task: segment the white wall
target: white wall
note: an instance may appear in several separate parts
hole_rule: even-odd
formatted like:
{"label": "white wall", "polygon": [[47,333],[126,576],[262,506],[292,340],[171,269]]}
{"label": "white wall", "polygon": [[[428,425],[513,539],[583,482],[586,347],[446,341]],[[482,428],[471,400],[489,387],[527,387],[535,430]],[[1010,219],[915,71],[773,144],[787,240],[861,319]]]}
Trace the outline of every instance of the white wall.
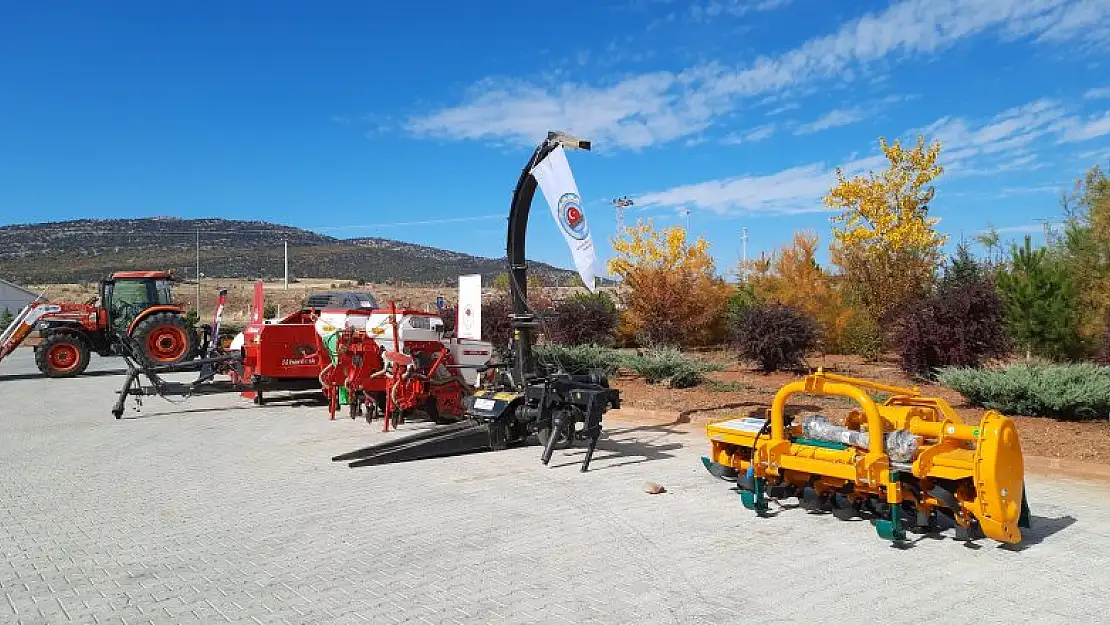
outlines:
{"label": "white wall", "polygon": [[0,282],[0,313],[2,315],[5,309],[9,311],[14,315],[16,314],[31,302],[34,296],[20,289],[14,287],[4,282]]}

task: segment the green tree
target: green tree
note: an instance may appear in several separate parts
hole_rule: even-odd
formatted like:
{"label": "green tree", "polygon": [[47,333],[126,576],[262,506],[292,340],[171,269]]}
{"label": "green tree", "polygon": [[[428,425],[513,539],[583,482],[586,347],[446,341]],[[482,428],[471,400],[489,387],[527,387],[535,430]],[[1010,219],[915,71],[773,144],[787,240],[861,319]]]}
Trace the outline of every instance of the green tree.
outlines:
{"label": "green tree", "polygon": [[996,265],[996,260],[995,249],[1001,250],[1000,237],[998,230],[992,226],[985,231],[976,235],[976,240],[987,249],[987,263],[991,265]]}
{"label": "green tree", "polygon": [[1074,192],[1062,198],[1063,211],[1066,217],[1061,245],[1066,261],[1068,271],[1078,287],[1083,307],[1083,328],[1088,335],[1106,333],[1109,329],[1107,322],[1110,317],[1110,180],[1096,165],[1087,171],[1084,177],[1076,182]]}
{"label": "green tree", "polygon": [[11,324],[14,319],[14,315],[8,309],[4,309],[4,310],[0,315],[0,331],[6,328]]}
{"label": "green tree", "polygon": [[1079,332],[1081,304],[1079,293],[1064,264],[1046,248],[1032,249],[1028,234],[1023,247],[1012,245],[1011,256],[1011,268],[999,274],[998,287],[1005,303],[1005,319],[1011,335],[1018,345],[1025,349],[1027,359],[1034,355],[1060,360],[1077,357],[1083,348]]}

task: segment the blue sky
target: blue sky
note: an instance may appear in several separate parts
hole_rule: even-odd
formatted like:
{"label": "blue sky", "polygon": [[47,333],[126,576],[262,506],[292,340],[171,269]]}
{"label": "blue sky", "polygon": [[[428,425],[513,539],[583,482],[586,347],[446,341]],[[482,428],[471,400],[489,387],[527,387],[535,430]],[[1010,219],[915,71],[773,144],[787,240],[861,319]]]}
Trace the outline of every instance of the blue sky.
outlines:
{"label": "blue sky", "polygon": [[[819,0],[585,0],[552,4],[518,2],[440,3],[173,2],[5,3],[0,54],[0,224],[83,218],[169,215],[264,219],[344,237],[379,235],[488,256],[504,254],[504,227],[512,186],[531,150],[548,129],[570,130],[594,141],[594,153],[569,153],[602,261],[610,256],[615,221],[610,199],[628,194],[635,202],[625,219],[651,218],[661,225],[684,222],[687,208],[692,234],[708,237],[721,269],[736,264],[742,227],[749,229],[749,257],[788,242],[794,229],[811,228],[828,244],[829,216],[819,203],[840,165],[853,172],[877,166],[877,137],[941,139],[945,167],[932,212],[953,241],[993,225],[1007,238],[1040,237],[1041,219],[1060,220],[1058,195],[1091,164],[1110,164],[1110,0],[927,0],[830,2]],[[538,193],[529,236],[529,256],[570,268],[573,263]]]}

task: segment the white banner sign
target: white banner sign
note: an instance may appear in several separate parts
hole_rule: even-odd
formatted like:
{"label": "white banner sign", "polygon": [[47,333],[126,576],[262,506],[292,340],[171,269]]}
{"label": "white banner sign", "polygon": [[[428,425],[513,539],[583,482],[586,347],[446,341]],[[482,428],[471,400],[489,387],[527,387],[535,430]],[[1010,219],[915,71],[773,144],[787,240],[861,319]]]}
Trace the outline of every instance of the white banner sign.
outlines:
{"label": "white banner sign", "polygon": [[583,209],[577,186],[562,146],[558,146],[530,171],[541,189],[553,216],[571,250],[577,268],[582,281],[591,292],[595,292],[596,257],[591,235]]}
{"label": "white banner sign", "polygon": [[456,337],[477,340],[481,340],[481,321],[482,287],[481,274],[459,275],[459,294],[456,327]]}

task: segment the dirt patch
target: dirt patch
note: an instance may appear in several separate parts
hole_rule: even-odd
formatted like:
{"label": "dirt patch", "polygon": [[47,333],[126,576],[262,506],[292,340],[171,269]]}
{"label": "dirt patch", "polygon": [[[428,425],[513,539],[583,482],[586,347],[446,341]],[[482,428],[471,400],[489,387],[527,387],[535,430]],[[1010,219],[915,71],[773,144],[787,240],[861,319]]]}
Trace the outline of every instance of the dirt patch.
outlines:
{"label": "dirt patch", "polygon": [[[699,424],[749,414],[762,416],[781,386],[802,377],[803,373],[762,373],[734,362],[725,364],[720,354],[704,354],[703,358],[724,364],[725,370],[708,374],[709,382],[690,389],[669,389],[660,384],[650,385],[634,375],[622,370],[611,384],[621,391],[622,405],[633,409],[675,414],[681,423]],[[1110,464],[1110,420],[1071,422],[1038,417],[1012,416],[1018,428],[1024,454],[1030,456]],[[914,383],[902,373],[892,359],[864,363],[859,357],[828,356],[810,360],[809,365],[838,373],[904,387],[914,387]],[[856,405],[847,399],[797,395],[787,404],[801,415],[821,413],[835,420],[842,419]],[[980,420],[983,410],[970,405],[960,393],[939,385],[917,385],[922,395],[944,398],[965,422],[975,423]]]}

